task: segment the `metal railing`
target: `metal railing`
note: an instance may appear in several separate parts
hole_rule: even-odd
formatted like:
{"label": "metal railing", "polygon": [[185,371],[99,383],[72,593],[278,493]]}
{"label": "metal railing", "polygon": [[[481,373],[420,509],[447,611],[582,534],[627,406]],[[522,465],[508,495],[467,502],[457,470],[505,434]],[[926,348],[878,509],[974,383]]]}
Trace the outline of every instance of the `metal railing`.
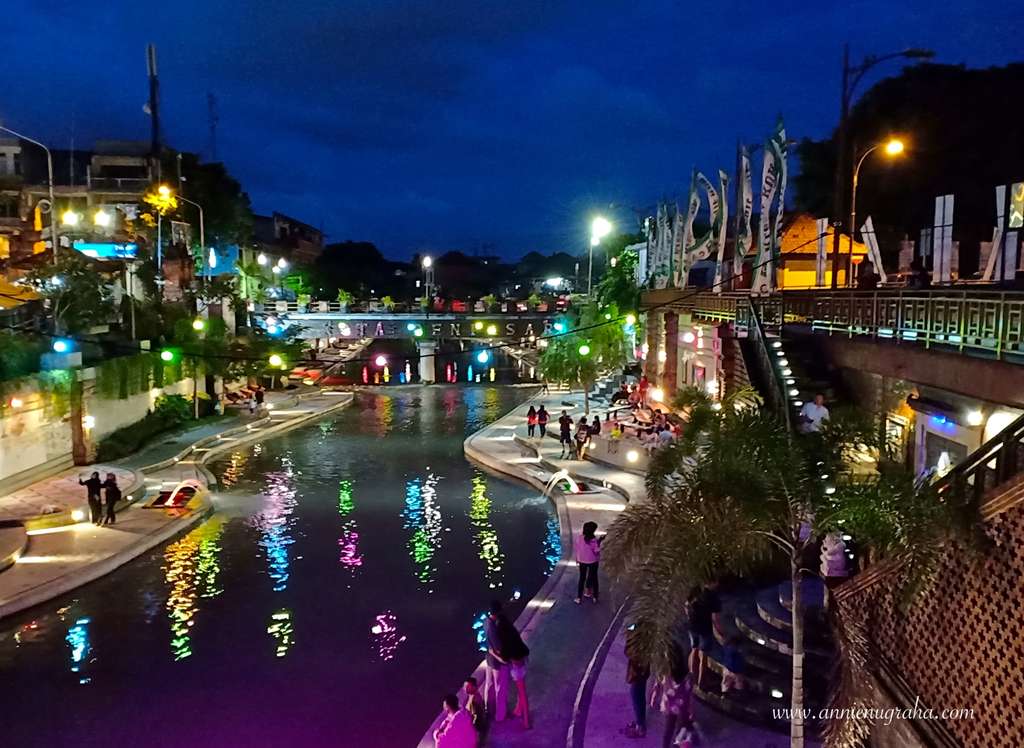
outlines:
{"label": "metal railing", "polygon": [[781,292],[766,296],[750,296],[744,293],[703,293],[683,298],[671,305],[703,319],[735,321],[745,325],[747,304],[758,307],[763,324],[807,324],[815,331],[896,341],[1012,362],[1024,362],[1024,292],[943,288],[931,290],[884,289],[873,291],[844,290],[835,292],[821,290]]}
{"label": "metal railing", "polygon": [[984,496],[1017,476],[1024,468],[1024,416],[1022,416],[972,453],[938,481],[936,487],[940,496],[969,501],[980,506]]}
{"label": "metal railing", "polygon": [[777,366],[770,347],[760,312],[756,305],[747,304],[749,322],[748,327],[748,338],[754,341],[758,368],[766,389],[765,395],[768,403],[789,432],[792,427],[785,383]]}

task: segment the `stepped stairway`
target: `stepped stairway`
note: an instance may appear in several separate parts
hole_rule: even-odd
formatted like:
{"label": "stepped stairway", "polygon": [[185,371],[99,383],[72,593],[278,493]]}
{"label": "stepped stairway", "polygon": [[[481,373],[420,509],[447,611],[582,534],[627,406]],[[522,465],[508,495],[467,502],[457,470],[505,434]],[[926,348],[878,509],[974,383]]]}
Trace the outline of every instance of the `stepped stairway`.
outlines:
{"label": "stepped stairway", "polygon": [[[716,632],[717,643],[709,654],[702,685],[694,689],[695,694],[709,706],[742,720],[768,726],[788,734],[790,722],[774,717],[773,710],[790,706],[792,669],[791,584],[787,583],[758,590],[743,588],[722,594],[721,634]],[[823,586],[819,579],[804,579],[802,590],[805,612],[805,668],[804,695],[805,707],[815,710],[824,706],[827,695],[827,674],[830,670],[833,653],[823,612]],[[746,665],[744,690],[721,693],[725,643],[735,641]],[[813,732],[817,726],[809,723],[808,730]]]}

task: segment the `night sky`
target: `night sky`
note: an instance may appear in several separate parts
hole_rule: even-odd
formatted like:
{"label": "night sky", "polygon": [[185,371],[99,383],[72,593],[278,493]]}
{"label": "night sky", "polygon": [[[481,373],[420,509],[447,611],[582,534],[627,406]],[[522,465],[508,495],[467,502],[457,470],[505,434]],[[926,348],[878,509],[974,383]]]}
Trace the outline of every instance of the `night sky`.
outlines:
{"label": "night sky", "polygon": [[[1019,59],[1019,13],[978,0],[950,3],[861,0],[830,9],[827,3],[687,3],[675,1],[443,0],[424,2],[377,0],[203,0],[16,3],[5,8],[0,71],[0,120],[59,149],[103,139],[147,139],[145,44],[158,45],[165,143],[209,155],[207,92],[219,99],[218,156],[242,182],[258,212],[280,211],[326,228],[330,240],[372,240],[391,256],[406,257],[417,249],[486,250],[513,257],[530,250],[583,250],[588,216],[601,209],[632,230],[637,210],[685,191],[693,164],[712,175],[719,166],[733,171],[736,138],[760,142],[782,112],[790,137],[822,137],[835,125],[841,41],[848,39],[858,55],[917,46],[935,49],[936,61],[986,67]],[[899,70],[893,62],[865,82]]]}

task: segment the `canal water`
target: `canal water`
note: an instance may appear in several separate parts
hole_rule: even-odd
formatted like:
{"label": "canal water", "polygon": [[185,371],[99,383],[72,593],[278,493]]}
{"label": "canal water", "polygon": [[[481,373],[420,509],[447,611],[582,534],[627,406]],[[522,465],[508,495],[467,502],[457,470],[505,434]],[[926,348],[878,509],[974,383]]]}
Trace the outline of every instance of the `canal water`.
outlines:
{"label": "canal water", "polygon": [[346,410],[278,437],[239,449],[208,465],[221,482],[215,515],[199,527],[75,593],[0,622],[0,746],[318,746],[403,748],[414,745],[439,708],[440,698],[479,662],[477,619],[492,598],[502,599],[514,616],[541,585],[560,555],[557,521],[547,502],[529,489],[485,474],[463,458],[463,438],[524,400],[530,389],[488,386],[414,387],[361,392]]}

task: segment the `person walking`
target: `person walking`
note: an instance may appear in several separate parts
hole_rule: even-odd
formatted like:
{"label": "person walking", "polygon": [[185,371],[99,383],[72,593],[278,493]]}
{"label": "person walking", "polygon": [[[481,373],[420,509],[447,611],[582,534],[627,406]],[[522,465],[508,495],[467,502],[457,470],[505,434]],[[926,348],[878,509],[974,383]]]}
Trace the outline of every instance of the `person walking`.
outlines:
{"label": "person walking", "polygon": [[255,399],[257,410],[263,405],[265,397],[265,392],[262,386],[257,386],[255,393]]}
{"label": "person walking", "polygon": [[592,521],[584,522],[581,534],[576,539],[574,545],[575,558],[579,571],[577,595],[574,601],[579,606],[585,593],[591,598],[595,604],[599,602],[598,566],[601,552],[600,539],[596,537],[597,523]]}
{"label": "person walking", "polygon": [[585,450],[590,438],[590,427],[585,416],[582,417],[577,425],[575,437],[575,443],[576,449],[574,459],[585,460]]}
{"label": "person walking", "polygon": [[572,428],[573,422],[572,418],[568,415],[566,410],[563,410],[558,420],[560,431],[561,458],[564,458],[568,449],[571,453],[572,433]]}
{"label": "person walking", "polygon": [[472,722],[472,718],[468,711],[460,707],[458,697],[454,694],[448,694],[443,698],[442,707],[444,716],[440,724],[433,734],[434,741],[436,748],[475,748],[477,744],[477,734]]}
{"label": "person walking", "polygon": [[114,473],[108,472],[103,486],[105,490],[106,508],[106,513],[103,524],[115,524],[116,520],[115,513],[115,505],[122,498],[122,493],[117,484],[117,480]]}
{"label": "person walking", "polygon": [[714,648],[716,633],[722,635],[721,611],[722,607],[718,591],[718,580],[712,580],[699,587],[694,588],[690,593],[687,603],[691,649],[688,668],[695,678],[694,685],[699,688],[704,687],[704,673],[709,652]]}
{"label": "person walking", "polygon": [[549,415],[542,403],[537,412],[537,424],[539,428],[539,434],[542,439],[546,436],[546,430],[549,419]]}
{"label": "person walking", "polygon": [[531,405],[528,410],[527,416],[528,436],[532,439],[535,435],[538,419],[535,407]]}
{"label": "person walking", "polygon": [[501,639],[502,626],[500,624],[504,616],[500,602],[496,600],[491,603],[487,618],[483,621],[487,647],[484,698],[485,707],[489,710],[493,701],[495,721],[500,722],[505,719],[507,711],[507,692],[509,676],[509,662],[503,654],[503,643]]}
{"label": "person walking", "polygon": [[625,736],[631,738],[642,738],[646,736],[646,712],[647,704],[646,695],[647,685],[650,675],[650,669],[648,663],[640,655],[634,626],[631,630],[627,634],[625,649],[627,660],[627,668],[626,681],[628,685],[635,719],[622,731]]}
{"label": "person walking", "polygon": [[673,748],[681,744],[680,738],[689,739],[694,729],[694,721],[692,703],[692,682],[687,671],[686,657],[674,647],[671,653],[670,672],[666,675],[659,678],[651,694],[650,707],[658,706],[665,717],[663,736],[661,744],[662,748]]}
{"label": "person walking", "polygon": [[498,621],[499,634],[504,650],[505,655],[510,665],[510,675],[517,688],[517,702],[513,712],[514,716],[521,718],[525,729],[531,729],[529,707],[525,678],[530,651],[512,622],[503,615]]}
{"label": "person walking", "polygon": [[813,402],[805,403],[801,408],[798,415],[799,430],[803,433],[814,433],[820,431],[824,422],[830,419],[830,414],[829,410],[825,405],[825,398],[824,394],[819,392],[815,394]]}
{"label": "person walking", "polygon": [[102,511],[101,495],[102,481],[101,483],[99,472],[94,471],[86,481],[79,478],[79,484],[87,488],[87,499],[90,510],[90,517],[93,524],[100,525],[102,521],[101,515]]}

